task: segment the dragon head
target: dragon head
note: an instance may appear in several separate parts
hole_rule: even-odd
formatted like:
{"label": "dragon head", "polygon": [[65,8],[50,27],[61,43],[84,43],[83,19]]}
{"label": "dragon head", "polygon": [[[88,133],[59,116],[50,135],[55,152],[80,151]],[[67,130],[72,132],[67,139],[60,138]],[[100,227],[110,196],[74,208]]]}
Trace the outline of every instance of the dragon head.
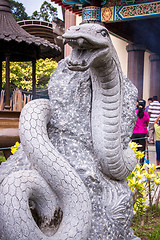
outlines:
{"label": "dragon head", "polygon": [[88,69],[90,67],[95,67],[102,66],[104,56],[110,55],[112,43],[111,42],[108,31],[105,27],[99,24],[95,24],[89,23],[87,24],[83,24],[79,26],[73,26],[69,28],[63,36],[64,42],[64,44],[68,43],[72,48],[72,50],[71,54],[67,59],[68,68],[71,70],[80,71],[84,71]]}

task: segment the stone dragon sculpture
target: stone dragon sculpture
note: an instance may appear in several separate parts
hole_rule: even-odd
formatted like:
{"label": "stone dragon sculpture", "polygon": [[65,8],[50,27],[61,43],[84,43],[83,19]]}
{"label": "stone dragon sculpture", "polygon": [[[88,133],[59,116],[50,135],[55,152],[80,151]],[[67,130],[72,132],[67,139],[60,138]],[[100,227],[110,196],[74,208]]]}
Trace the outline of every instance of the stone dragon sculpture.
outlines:
{"label": "stone dragon sculpture", "polygon": [[92,134],[94,150],[98,157],[102,167],[101,169],[104,174],[114,179],[121,180],[125,179],[133,169],[135,165],[135,155],[128,144],[124,150],[121,141],[121,120],[123,96],[121,92],[121,86],[123,77],[117,61],[118,57],[113,55],[113,47],[110,40],[108,31],[104,27],[100,27],[95,24],[89,25],[85,24],[80,27],[72,27],[64,34],[65,42],[69,44],[72,48],[72,53],[67,61],[69,69],[78,71],[84,71],[89,68],[91,74],[93,94],[91,123],[92,121]]}
{"label": "stone dragon sculpture", "polygon": [[[2,176],[0,180],[0,217],[1,221],[0,230],[0,240],[7,240],[83,240],[104,240],[137,239],[130,227],[133,215],[132,208],[132,194],[125,179],[134,168],[136,160],[133,152],[128,145],[129,138],[134,122],[134,107],[137,97],[137,91],[127,78],[123,76],[117,56],[106,28],[99,24],[85,24],[75,27],[71,27],[63,36],[65,40],[73,49],[70,57],[60,63],[57,69],[52,75],[49,85],[49,101],[44,99],[31,101],[23,108],[20,119],[20,132],[21,146],[14,155],[3,164],[1,168]],[[25,164],[21,165],[22,159]]]}

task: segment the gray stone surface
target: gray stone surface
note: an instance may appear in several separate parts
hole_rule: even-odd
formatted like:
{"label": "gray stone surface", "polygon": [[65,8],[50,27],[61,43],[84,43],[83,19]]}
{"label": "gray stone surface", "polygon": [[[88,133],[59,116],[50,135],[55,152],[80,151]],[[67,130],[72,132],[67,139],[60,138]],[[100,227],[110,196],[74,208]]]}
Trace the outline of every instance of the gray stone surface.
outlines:
{"label": "gray stone surface", "polygon": [[[128,147],[129,138],[135,121],[136,89],[127,78],[123,76],[116,53],[105,28],[101,25],[85,24],[77,28],[73,26],[66,34],[67,41],[75,48],[71,57],[60,62],[58,69],[53,74],[49,83],[49,94],[50,100],[35,100],[26,105],[21,114],[20,134],[22,145],[16,153],[0,167],[1,182],[0,189],[0,218],[2,223],[0,227],[0,240],[43,240],[51,239],[56,240],[122,240],[138,239],[130,227],[133,215],[132,206],[132,194],[125,179],[134,167],[134,154]],[[38,214],[42,221],[38,228],[30,212],[30,208],[36,208]],[[61,214],[55,216],[59,210]],[[30,198],[30,207],[27,202]],[[69,70],[67,63],[71,69],[76,71]]]}

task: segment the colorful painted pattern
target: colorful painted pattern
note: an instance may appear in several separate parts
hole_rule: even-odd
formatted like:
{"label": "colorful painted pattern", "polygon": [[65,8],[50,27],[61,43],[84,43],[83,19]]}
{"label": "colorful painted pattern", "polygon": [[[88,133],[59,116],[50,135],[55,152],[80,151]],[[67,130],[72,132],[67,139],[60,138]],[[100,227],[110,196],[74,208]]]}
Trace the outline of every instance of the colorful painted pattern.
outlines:
{"label": "colorful painted pattern", "polygon": [[160,15],[160,1],[153,1],[155,2],[151,2],[135,4],[120,6],[116,6],[104,8],[102,8],[101,15],[101,21],[103,22],[114,21],[118,21],[127,20],[135,18],[143,18],[156,16]]}
{"label": "colorful painted pattern", "polygon": [[100,7],[96,7],[92,6],[90,7],[84,7],[82,10],[82,22],[93,21],[101,21],[101,9]]}
{"label": "colorful painted pattern", "polygon": [[148,2],[148,0],[108,0],[104,6],[105,7],[117,6],[121,6],[125,5],[134,4]]}
{"label": "colorful painted pattern", "polygon": [[[120,6],[130,4],[134,4],[148,2],[148,0],[101,0],[101,6],[107,7],[116,6]],[[81,6],[87,4],[91,4],[91,1],[89,0],[62,0],[62,2],[64,5],[68,5],[73,6],[71,5]]]}

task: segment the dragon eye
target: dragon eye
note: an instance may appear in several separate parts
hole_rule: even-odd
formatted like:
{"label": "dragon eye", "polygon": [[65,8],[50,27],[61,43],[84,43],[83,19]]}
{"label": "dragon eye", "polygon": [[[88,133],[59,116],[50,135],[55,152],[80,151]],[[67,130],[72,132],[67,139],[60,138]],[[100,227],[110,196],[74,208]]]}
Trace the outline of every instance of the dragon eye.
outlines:
{"label": "dragon eye", "polygon": [[108,33],[106,32],[108,31],[102,30],[101,33],[102,36],[105,37],[106,37]]}

